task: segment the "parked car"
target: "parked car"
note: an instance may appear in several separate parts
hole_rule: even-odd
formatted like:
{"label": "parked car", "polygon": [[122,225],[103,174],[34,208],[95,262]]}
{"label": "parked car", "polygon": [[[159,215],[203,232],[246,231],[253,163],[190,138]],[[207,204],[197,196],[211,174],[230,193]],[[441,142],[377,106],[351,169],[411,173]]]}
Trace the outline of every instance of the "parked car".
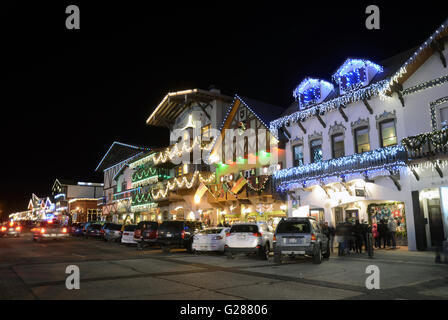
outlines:
{"label": "parked car", "polygon": [[137,243],[134,239],[134,232],[137,226],[138,225],[130,225],[132,224],[124,226],[121,239],[121,243],[130,244],[137,244]]}
{"label": "parked car", "polygon": [[102,229],[102,225],[100,224],[98,224],[94,223],[96,224],[91,224],[87,229],[86,236],[87,240],[89,238],[101,238],[102,236],[102,232],[101,234]]}
{"label": "parked car", "polygon": [[84,223],[77,223],[72,226],[72,235],[75,236],[83,236],[83,233]]}
{"label": "parked car", "polygon": [[273,242],[273,235],[266,223],[242,223],[240,224],[236,224],[231,227],[230,232],[226,234],[225,247],[225,251],[228,258],[232,259],[234,255],[238,253],[253,254],[257,254],[261,259],[267,260],[271,250]]}
{"label": "parked car", "polygon": [[185,248],[188,252],[192,252],[192,243],[194,234],[203,229],[203,223],[196,221],[187,221],[178,220],[174,221],[164,221],[159,227],[157,231],[157,242],[160,246],[164,252],[169,252],[171,248]]}
{"label": "parked car", "polygon": [[136,228],[134,232],[134,239],[137,243],[138,247],[142,249],[144,246],[156,243],[157,239],[157,237],[158,223],[153,221],[142,221],[138,223]]}
{"label": "parked car", "polygon": [[4,225],[0,226],[0,236],[5,237],[11,236],[14,237],[20,237],[22,231],[22,227],[18,224],[16,223],[11,221],[11,222],[3,224]]}
{"label": "parked car", "polygon": [[37,224],[32,230],[33,236],[33,241],[39,242],[43,240],[61,239],[69,237],[68,227],[63,225],[56,221],[48,220],[50,221],[42,221]]}
{"label": "parked car", "polygon": [[224,252],[225,243],[226,235],[230,230],[230,228],[217,227],[215,228],[208,228],[200,231],[194,235],[193,239],[192,248],[193,252],[211,251]]}
{"label": "parked car", "polygon": [[122,225],[120,224],[111,223],[104,227],[104,240],[107,241],[121,242],[122,233],[121,228],[122,230]]}
{"label": "parked car", "polygon": [[103,238],[104,240],[105,230],[109,229],[110,226],[114,224],[115,223],[107,222],[103,224],[102,224],[100,232],[101,234],[101,238]]}
{"label": "parked car", "polygon": [[89,228],[92,224],[98,224],[103,225],[104,223],[105,222],[97,221],[90,221],[88,222],[87,222],[83,224],[83,228],[82,233],[83,231],[83,236],[85,237],[87,236],[87,232]]}
{"label": "parked car", "polygon": [[274,262],[279,263],[282,261],[282,257],[286,255],[290,256],[305,255],[313,257],[313,263],[320,264],[323,258],[329,258],[330,254],[329,243],[327,236],[322,231],[320,226],[314,218],[306,217],[301,218],[290,218],[282,219],[277,226],[275,234],[274,249]]}

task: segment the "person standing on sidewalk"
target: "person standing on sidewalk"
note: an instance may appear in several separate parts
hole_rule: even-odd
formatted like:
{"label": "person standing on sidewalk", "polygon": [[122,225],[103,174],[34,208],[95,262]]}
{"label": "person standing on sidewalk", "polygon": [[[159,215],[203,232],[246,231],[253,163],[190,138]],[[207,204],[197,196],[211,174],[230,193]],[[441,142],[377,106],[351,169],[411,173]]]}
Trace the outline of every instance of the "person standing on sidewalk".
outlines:
{"label": "person standing on sidewalk", "polygon": [[334,241],[336,233],[336,231],[334,227],[333,226],[329,226],[328,228],[329,236],[329,244],[331,253],[334,253]]}
{"label": "person standing on sidewalk", "polygon": [[389,238],[391,242],[391,245],[393,249],[396,249],[396,243],[395,236],[397,227],[397,223],[395,219],[394,218],[390,218],[388,224]]}

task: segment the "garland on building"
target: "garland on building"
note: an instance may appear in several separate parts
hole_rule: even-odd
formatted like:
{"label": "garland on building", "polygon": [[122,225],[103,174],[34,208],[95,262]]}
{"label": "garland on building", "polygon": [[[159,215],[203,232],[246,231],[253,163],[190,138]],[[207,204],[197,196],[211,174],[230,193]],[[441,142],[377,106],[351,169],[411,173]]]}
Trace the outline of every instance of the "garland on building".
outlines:
{"label": "garland on building", "polygon": [[165,151],[154,154],[152,159],[153,159],[154,164],[165,163],[168,161],[172,161],[173,158],[179,158],[185,153],[191,153],[197,145],[199,149],[203,151],[210,151],[214,142],[216,138],[211,142],[204,146],[202,145],[202,141],[201,136],[197,136],[199,137],[194,138],[192,145],[188,146],[190,144],[189,141],[184,141],[181,147],[179,147],[177,142],[173,147],[165,149]]}
{"label": "garland on building", "polygon": [[251,184],[250,180],[247,181],[247,185],[249,188],[250,189],[256,192],[260,192],[264,190],[266,187],[267,183],[269,179],[269,177],[264,177],[264,179],[262,183],[260,184],[258,179],[260,179],[257,176],[256,180],[256,184],[260,186],[258,187],[256,187]]}
{"label": "garland on building", "polygon": [[344,106],[354,102],[370,98],[379,94],[388,83],[387,81],[381,81],[368,86],[368,87],[353,91],[339,97],[312,107],[306,110],[296,112],[292,114],[273,121],[270,124],[270,130],[275,131],[279,129],[284,126],[290,125],[292,123],[302,122],[309,118],[318,114],[322,115],[328,112],[336,109],[340,107],[341,105]]}
{"label": "garland on building", "polygon": [[197,178],[201,182],[205,184],[209,184],[215,180],[215,173],[210,174],[209,177],[204,178],[199,171],[195,171],[190,181],[185,176],[180,179],[178,178],[174,178],[173,181],[167,181],[164,191],[160,189],[156,192],[153,188],[151,191],[151,195],[154,200],[165,198],[168,194],[169,191],[173,191],[176,187],[179,189],[186,187],[187,189],[191,189],[194,185]]}
{"label": "garland on building", "polygon": [[444,150],[447,146],[448,140],[448,128],[440,130],[421,134],[416,136],[404,138],[402,141],[402,143],[407,149],[413,153],[417,153],[422,152],[423,147],[431,142],[433,148],[428,150],[432,154],[434,155],[436,150],[440,152]]}

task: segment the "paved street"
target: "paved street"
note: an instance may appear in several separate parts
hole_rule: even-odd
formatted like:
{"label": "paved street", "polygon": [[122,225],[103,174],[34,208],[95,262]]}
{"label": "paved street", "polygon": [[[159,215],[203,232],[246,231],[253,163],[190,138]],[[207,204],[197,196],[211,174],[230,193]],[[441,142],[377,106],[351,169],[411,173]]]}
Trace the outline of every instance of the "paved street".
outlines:
{"label": "paved street", "polygon": [[[95,240],[72,239],[42,243],[32,243],[30,235],[19,238],[0,238],[0,299],[189,299],[193,300],[210,299],[414,299],[448,299],[448,265],[438,265],[434,263],[434,254],[427,252],[388,251],[377,251],[374,260],[369,259],[364,255],[340,258],[335,255],[320,265],[313,265],[310,259],[302,258],[285,262],[281,265],[259,260],[255,257],[240,256],[231,261],[220,255],[191,255],[179,249],[166,255],[157,248],[150,248],[140,251],[133,247]],[[66,267],[73,264],[80,268],[81,278],[81,290],[69,290],[65,289]],[[365,289],[366,267],[373,264],[380,268],[380,290],[369,290]]]}

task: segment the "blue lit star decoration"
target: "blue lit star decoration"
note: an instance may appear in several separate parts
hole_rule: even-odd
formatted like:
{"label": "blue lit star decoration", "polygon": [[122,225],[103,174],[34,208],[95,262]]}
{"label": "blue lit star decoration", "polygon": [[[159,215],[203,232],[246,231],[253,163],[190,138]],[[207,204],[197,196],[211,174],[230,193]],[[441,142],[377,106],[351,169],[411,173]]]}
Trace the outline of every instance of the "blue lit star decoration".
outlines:
{"label": "blue lit star decoration", "polygon": [[310,106],[314,104],[319,103],[324,100],[329,93],[334,90],[334,86],[327,81],[309,78],[305,78],[293,92],[293,96],[299,104],[299,109],[303,110]]}

